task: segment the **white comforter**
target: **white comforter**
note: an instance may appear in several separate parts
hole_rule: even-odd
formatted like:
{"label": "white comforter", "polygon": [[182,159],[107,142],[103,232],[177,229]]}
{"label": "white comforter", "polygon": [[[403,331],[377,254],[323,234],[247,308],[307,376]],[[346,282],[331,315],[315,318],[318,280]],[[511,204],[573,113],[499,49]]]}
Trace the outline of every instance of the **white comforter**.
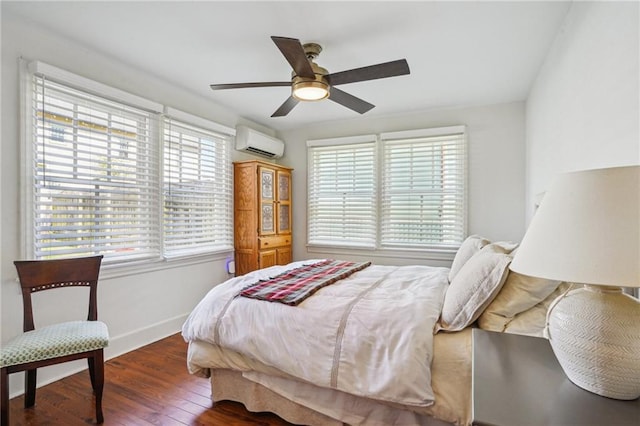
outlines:
{"label": "white comforter", "polygon": [[419,266],[394,267],[373,265],[319,291],[296,307],[236,296],[241,289],[259,279],[266,279],[289,269],[314,261],[293,262],[286,267],[272,267],[229,280],[213,288],[196,307],[184,324],[182,333],[186,341],[200,340],[233,350],[299,379],[323,387],[337,389],[354,395],[411,406],[422,407],[431,405],[434,401],[430,368],[433,351],[433,330],[441,309],[446,290],[448,269]]}

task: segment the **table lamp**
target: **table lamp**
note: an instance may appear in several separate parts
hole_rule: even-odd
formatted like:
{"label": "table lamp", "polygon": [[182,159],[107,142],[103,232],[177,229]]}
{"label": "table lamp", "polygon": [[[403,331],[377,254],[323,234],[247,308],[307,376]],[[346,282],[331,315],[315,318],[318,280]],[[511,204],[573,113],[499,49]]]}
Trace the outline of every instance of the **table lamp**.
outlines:
{"label": "table lamp", "polygon": [[510,266],[513,271],[526,275],[578,284],[579,288],[570,291],[554,300],[547,314],[546,333],[556,357],[568,378],[577,386],[599,395],[615,399],[630,400],[640,397],[640,300],[622,292],[621,287],[640,288],[640,165],[566,173],[558,176],[542,200],[520,245]]}

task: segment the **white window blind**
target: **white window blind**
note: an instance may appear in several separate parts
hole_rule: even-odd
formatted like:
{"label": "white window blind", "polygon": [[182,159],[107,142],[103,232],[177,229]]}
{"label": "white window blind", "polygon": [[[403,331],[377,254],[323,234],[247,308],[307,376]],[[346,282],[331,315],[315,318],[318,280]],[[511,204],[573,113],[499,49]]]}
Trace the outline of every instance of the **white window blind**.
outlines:
{"label": "white window blind", "polygon": [[28,64],[21,62],[21,83],[25,101],[22,118],[25,130],[23,177],[25,181],[23,203],[25,217],[23,224],[24,257],[38,259],[48,259],[103,254],[105,262],[113,265],[136,261],[157,261],[164,258],[230,251],[233,245],[231,139],[235,129],[168,107],[154,102],[35,60]]}
{"label": "white window blind", "polygon": [[232,249],[233,245],[232,214],[232,178],[229,136],[222,134],[166,116],[163,127],[164,159],[163,188],[164,246],[166,256],[184,255]]}
{"label": "white window blind", "polygon": [[156,207],[159,197],[157,144],[153,144],[153,134],[157,124],[154,114],[49,80],[41,75],[33,75],[31,99],[31,167],[33,171],[33,212],[34,258],[45,259],[97,254],[105,254],[105,262],[154,258],[160,257],[159,220]]}
{"label": "white window blind", "polygon": [[430,131],[418,132],[403,132],[383,134],[381,138],[382,144],[381,215],[380,232],[380,245],[384,247],[444,248],[458,246],[465,237],[466,214],[466,148],[464,126],[457,126],[453,128],[435,129]]}
{"label": "white window blind", "polygon": [[367,247],[375,247],[376,237],[376,186],[375,163],[376,155],[375,139],[369,138],[367,142],[342,145],[309,146],[308,191],[308,244],[340,246]]}
{"label": "white window blind", "polygon": [[457,248],[466,235],[466,131],[464,125],[439,128],[415,130],[312,141],[308,141],[308,245],[373,249],[444,250]]}

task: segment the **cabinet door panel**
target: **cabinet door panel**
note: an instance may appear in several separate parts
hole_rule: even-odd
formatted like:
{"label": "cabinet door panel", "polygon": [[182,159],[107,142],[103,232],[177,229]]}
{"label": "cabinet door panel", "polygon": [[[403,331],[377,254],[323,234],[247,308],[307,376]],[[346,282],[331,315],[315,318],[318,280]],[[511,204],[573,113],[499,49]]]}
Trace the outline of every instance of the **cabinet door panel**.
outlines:
{"label": "cabinet door panel", "polygon": [[258,265],[260,269],[276,265],[277,263],[277,252],[274,248],[273,250],[263,250],[259,252],[259,265]]}
{"label": "cabinet door panel", "polygon": [[261,203],[260,212],[260,235],[273,234],[276,232],[275,225],[275,220],[274,203]]}
{"label": "cabinet door panel", "polygon": [[275,171],[273,170],[262,167],[259,167],[260,185],[260,199],[263,201],[275,201],[275,189],[274,185],[275,175]]}
{"label": "cabinet door panel", "polygon": [[290,194],[291,188],[290,181],[291,177],[289,172],[277,171],[278,189],[278,201],[290,201]]}
{"label": "cabinet door panel", "polygon": [[292,260],[292,256],[291,249],[290,247],[286,247],[284,248],[279,248],[277,251],[277,264],[280,265],[285,265],[291,262]]}
{"label": "cabinet door panel", "polygon": [[276,175],[278,184],[277,185],[277,229],[277,233],[282,233],[287,234],[291,232],[291,176],[290,172],[284,171],[278,171]]}
{"label": "cabinet door panel", "polygon": [[291,231],[290,205],[286,204],[279,204],[277,209],[278,213],[277,221],[278,227],[278,233],[290,233]]}

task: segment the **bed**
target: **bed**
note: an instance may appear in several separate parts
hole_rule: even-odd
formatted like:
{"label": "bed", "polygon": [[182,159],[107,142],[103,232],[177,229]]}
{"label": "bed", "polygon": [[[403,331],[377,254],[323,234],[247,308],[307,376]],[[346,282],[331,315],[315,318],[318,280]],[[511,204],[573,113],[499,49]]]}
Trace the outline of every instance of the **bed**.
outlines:
{"label": "bed", "polygon": [[[562,288],[559,283],[532,279],[509,272],[508,267],[516,244],[489,241],[479,236],[471,236],[461,245],[451,267],[367,265],[358,269],[353,263],[323,259],[307,260],[264,269],[231,279],[214,287],[193,310],[183,327],[183,336],[189,344],[187,364],[192,374],[211,378],[213,401],[230,400],[241,402],[251,411],[269,411],[294,424],[323,425],[418,425],[471,424],[471,327],[479,326],[494,331],[541,335],[546,307]],[[338,265],[350,264],[356,270],[347,276],[340,272],[335,279],[315,284],[301,300],[293,303],[260,300],[255,288],[267,288],[274,295],[271,285],[282,277],[303,276],[306,284],[309,273],[322,265]]]}

